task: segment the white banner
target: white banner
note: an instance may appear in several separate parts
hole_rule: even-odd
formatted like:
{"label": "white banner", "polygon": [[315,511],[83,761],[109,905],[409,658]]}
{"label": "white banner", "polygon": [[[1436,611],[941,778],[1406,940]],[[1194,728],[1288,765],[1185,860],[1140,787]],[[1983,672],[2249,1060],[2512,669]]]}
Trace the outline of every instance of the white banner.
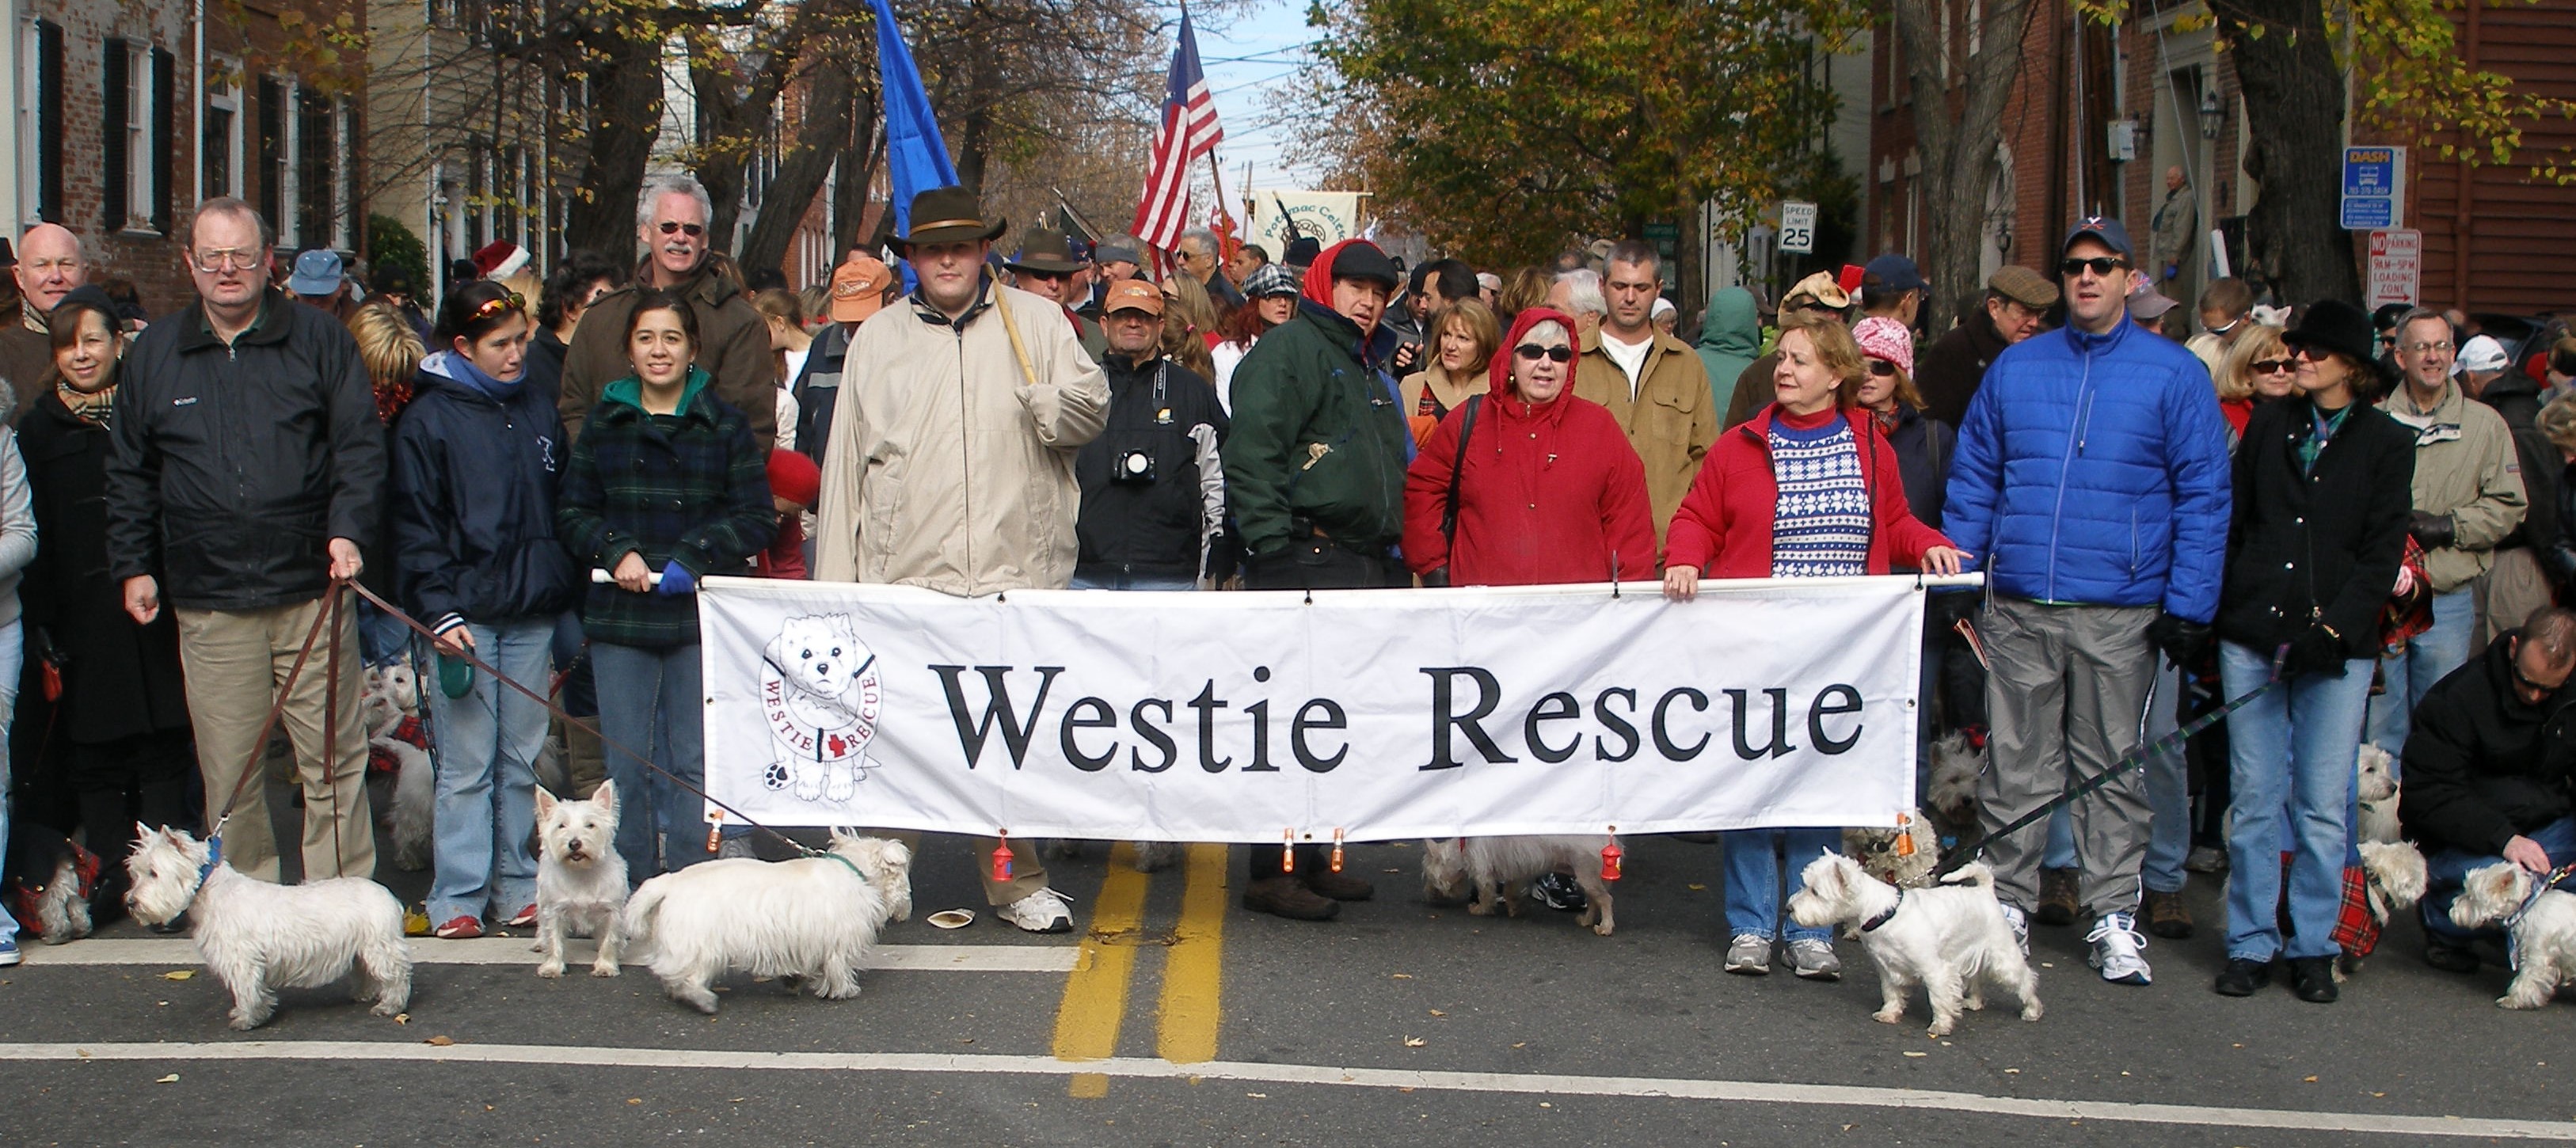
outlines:
{"label": "white banner", "polygon": [[1362,193],[1282,190],[1266,190],[1251,192],[1251,229],[1246,241],[1262,245],[1274,261],[1284,258],[1288,242],[1286,219],[1294,219],[1301,235],[1315,237],[1323,247],[1363,234],[1363,197]]}
{"label": "white banner", "polygon": [[1463,834],[1646,833],[1770,826],[1887,826],[1913,805],[1922,596],[1912,577],[1704,583],[1697,602],[1667,603],[1654,583],[1583,587],[1245,593],[1030,591],[966,600],[916,588],[720,578],[701,584],[707,775],[711,795],[764,825],[861,826],[1036,837],[1191,841],[1370,840]]}

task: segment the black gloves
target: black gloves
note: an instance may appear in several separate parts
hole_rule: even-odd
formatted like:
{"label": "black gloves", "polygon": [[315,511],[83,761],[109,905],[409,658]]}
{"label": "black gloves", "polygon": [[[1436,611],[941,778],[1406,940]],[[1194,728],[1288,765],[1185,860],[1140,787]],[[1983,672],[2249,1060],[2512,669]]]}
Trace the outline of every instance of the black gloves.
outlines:
{"label": "black gloves", "polygon": [[2313,625],[2290,643],[2280,673],[2285,678],[2311,673],[2340,678],[2346,674],[2347,654],[2343,638],[2330,627],[2320,622]]}
{"label": "black gloves", "polygon": [[2429,551],[2455,546],[2457,524],[2451,515],[2416,510],[2411,512],[2408,532],[2424,550]]}
{"label": "black gloves", "polygon": [[2147,629],[2147,636],[2156,649],[2162,651],[2171,663],[2178,667],[2193,666],[2207,646],[2211,635],[2210,626],[2161,611]]}

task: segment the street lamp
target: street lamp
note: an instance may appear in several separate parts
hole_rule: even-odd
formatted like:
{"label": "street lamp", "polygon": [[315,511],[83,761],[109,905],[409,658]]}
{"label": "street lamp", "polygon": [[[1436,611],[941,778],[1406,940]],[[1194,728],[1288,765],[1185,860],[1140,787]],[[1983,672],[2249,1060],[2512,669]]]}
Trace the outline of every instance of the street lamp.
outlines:
{"label": "street lamp", "polygon": [[2205,89],[2198,110],[2200,132],[2205,140],[2215,141],[2221,134],[2225,116],[2224,108],[2215,89]]}

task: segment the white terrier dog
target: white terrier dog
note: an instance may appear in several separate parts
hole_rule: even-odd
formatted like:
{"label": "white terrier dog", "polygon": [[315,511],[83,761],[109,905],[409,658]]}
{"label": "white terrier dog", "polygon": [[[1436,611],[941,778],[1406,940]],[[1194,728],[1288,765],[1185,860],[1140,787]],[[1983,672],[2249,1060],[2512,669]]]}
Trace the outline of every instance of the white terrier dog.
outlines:
{"label": "white terrier dog", "polygon": [[2576,894],[2554,889],[2534,893],[2540,877],[2511,862],[2498,862],[2470,872],[2449,914],[2453,923],[2468,930],[2500,925],[2508,931],[2517,961],[2516,972],[2506,994],[2495,1002],[2506,1009],[2535,1009],[2546,1005],[2561,985],[2576,984]]}
{"label": "white terrier dog", "polygon": [[[2428,879],[2426,861],[2417,846],[2406,842],[2363,841],[2358,847],[2366,876],[2365,891],[2367,909],[2375,925],[2383,929],[2395,913],[2417,904],[2425,891]],[[2337,958],[2333,971],[2338,984],[2361,970],[2368,954],[2348,949]]]}
{"label": "white terrier dog", "polygon": [[220,860],[209,845],[180,830],[153,830],[137,824],[139,838],[126,865],[132,884],[126,900],[133,914],[147,925],[164,924],[187,912],[193,922],[192,936],[207,967],[232,995],[231,1027],[249,1031],[274,1015],[278,988],[318,988],[337,983],[354,969],[362,976],[355,999],[374,1001],[373,1014],[392,1017],[406,1007],[411,987],[411,955],[403,940],[403,912],[400,903],[383,886],[359,877],[326,879],[295,886],[274,885],[242,875]]}
{"label": "white terrier dog", "polygon": [[711,1015],[719,1008],[711,983],[727,969],[745,969],[757,976],[800,978],[822,999],[845,999],[858,994],[857,968],[899,900],[908,914],[911,853],[901,842],[834,832],[829,854],[771,863],[746,858],[710,860],[647,880],[625,908],[625,933],[636,941],[651,937],[657,950],[649,964],[672,998]]}
{"label": "white terrier dog", "polygon": [[1955,731],[1935,741],[1931,748],[1932,768],[1925,787],[1923,808],[1939,820],[1939,827],[1961,835],[1972,833],[1978,828],[1977,786],[1986,763],[1986,752],[1972,744],[1966,733]]}
{"label": "white terrier dog", "polygon": [[1467,909],[1473,916],[1520,915],[1524,895],[1533,879],[1562,867],[1570,867],[1586,898],[1586,907],[1578,916],[1578,924],[1590,927],[1598,936],[1612,936],[1614,929],[1613,898],[1609,885],[1599,877],[1600,837],[1587,835],[1532,835],[1425,839],[1421,874],[1426,898],[1438,902],[1473,898]]}
{"label": "white terrier dog", "polygon": [[2356,778],[2361,839],[2365,842],[2397,842],[2403,838],[2398,811],[2401,788],[2394,772],[2394,761],[2388,752],[2365,741],[2359,748]]}
{"label": "white terrier dog", "polygon": [[1788,910],[1797,923],[1811,927],[1841,926],[1857,935],[1879,970],[1883,1007],[1872,1018],[1891,1025],[1902,1019],[1909,989],[1918,982],[1926,988],[1933,1016],[1928,1036],[1948,1036],[1964,1009],[1983,1009],[1983,988],[1991,986],[2007,990],[2022,1003],[2021,1019],[2036,1022],[2042,1014],[2035,976],[2006,923],[1993,891],[1990,871],[1981,864],[1967,864],[1936,886],[1901,890],[1869,876],[1855,860],[1827,853],[1810,863],[1803,872],[1804,889],[1789,900]]}
{"label": "white terrier dog", "polygon": [[396,868],[409,873],[428,869],[433,859],[436,797],[434,767],[428,751],[396,737],[385,736],[372,739],[371,745],[389,752],[398,763],[391,800],[385,819],[393,848],[393,862]]}
{"label": "white terrier dog", "polygon": [[590,970],[594,977],[618,977],[623,908],[628,898],[627,871],[622,857],[613,846],[620,813],[613,784],[603,781],[588,801],[559,801],[543,787],[535,791],[538,823],[537,934],[534,950],[541,954],[537,976],[559,978],[565,970],[564,941],[569,932],[598,938],[598,952]]}

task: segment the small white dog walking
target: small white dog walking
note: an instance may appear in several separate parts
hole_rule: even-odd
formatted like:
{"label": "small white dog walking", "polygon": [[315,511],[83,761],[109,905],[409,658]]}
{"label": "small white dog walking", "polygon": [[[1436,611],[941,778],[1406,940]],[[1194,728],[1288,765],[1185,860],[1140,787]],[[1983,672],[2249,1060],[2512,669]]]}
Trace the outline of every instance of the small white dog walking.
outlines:
{"label": "small white dog walking", "polygon": [[2516,973],[2505,995],[2496,1000],[2499,1007],[2518,1010],[2536,1009],[2545,1006],[2561,986],[2576,985],[2576,893],[2540,888],[2541,877],[2512,862],[2499,862],[2471,871],[2448,914],[2455,925],[2468,929],[2502,927],[2509,935]]}
{"label": "small white dog walking", "polygon": [[177,829],[154,830],[137,823],[139,838],[127,863],[131,886],[126,902],[135,916],[148,925],[164,924],[186,913],[193,919],[192,936],[207,967],[233,996],[232,1028],[255,1029],[275,1014],[277,988],[325,988],[356,970],[362,977],[355,999],[375,1001],[372,1014],[393,1017],[407,1005],[411,986],[411,955],[404,942],[402,905],[382,885],[362,878],[332,878],[294,886],[275,885],[244,876],[222,861],[215,847]]}
{"label": "small white dog walking", "polygon": [[564,940],[573,932],[598,938],[598,952],[590,970],[594,977],[618,977],[622,936],[622,911],[629,894],[625,861],[613,846],[620,814],[613,783],[603,781],[588,800],[559,801],[541,786],[536,792],[539,852],[536,888],[538,917],[535,950],[542,955],[536,975],[557,978],[565,971]]}
{"label": "small white dog walking", "polygon": [[1902,890],[1869,876],[1855,860],[1827,853],[1810,863],[1803,872],[1804,889],[1788,902],[1792,918],[1807,927],[1843,926],[1857,935],[1880,972],[1882,1007],[1872,1018],[1891,1025],[1902,1019],[1909,989],[1919,983],[1927,990],[1933,1019],[1927,1035],[1938,1037],[1951,1033],[1963,1009],[1982,1010],[1985,986],[2005,989],[2022,1003],[2021,1019],[2034,1022],[2043,1016],[2034,974],[2004,918],[1992,888],[1991,872],[1981,864],[1967,864],[1936,886]]}
{"label": "small white dog walking", "polygon": [[746,858],[712,860],[652,878],[636,890],[625,911],[625,934],[634,941],[652,940],[656,949],[649,964],[672,998],[711,1015],[719,1009],[712,982],[730,968],[763,976],[802,978],[818,998],[845,999],[859,994],[857,967],[898,905],[908,914],[910,851],[899,841],[833,832],[829,854],[770,863]]}

